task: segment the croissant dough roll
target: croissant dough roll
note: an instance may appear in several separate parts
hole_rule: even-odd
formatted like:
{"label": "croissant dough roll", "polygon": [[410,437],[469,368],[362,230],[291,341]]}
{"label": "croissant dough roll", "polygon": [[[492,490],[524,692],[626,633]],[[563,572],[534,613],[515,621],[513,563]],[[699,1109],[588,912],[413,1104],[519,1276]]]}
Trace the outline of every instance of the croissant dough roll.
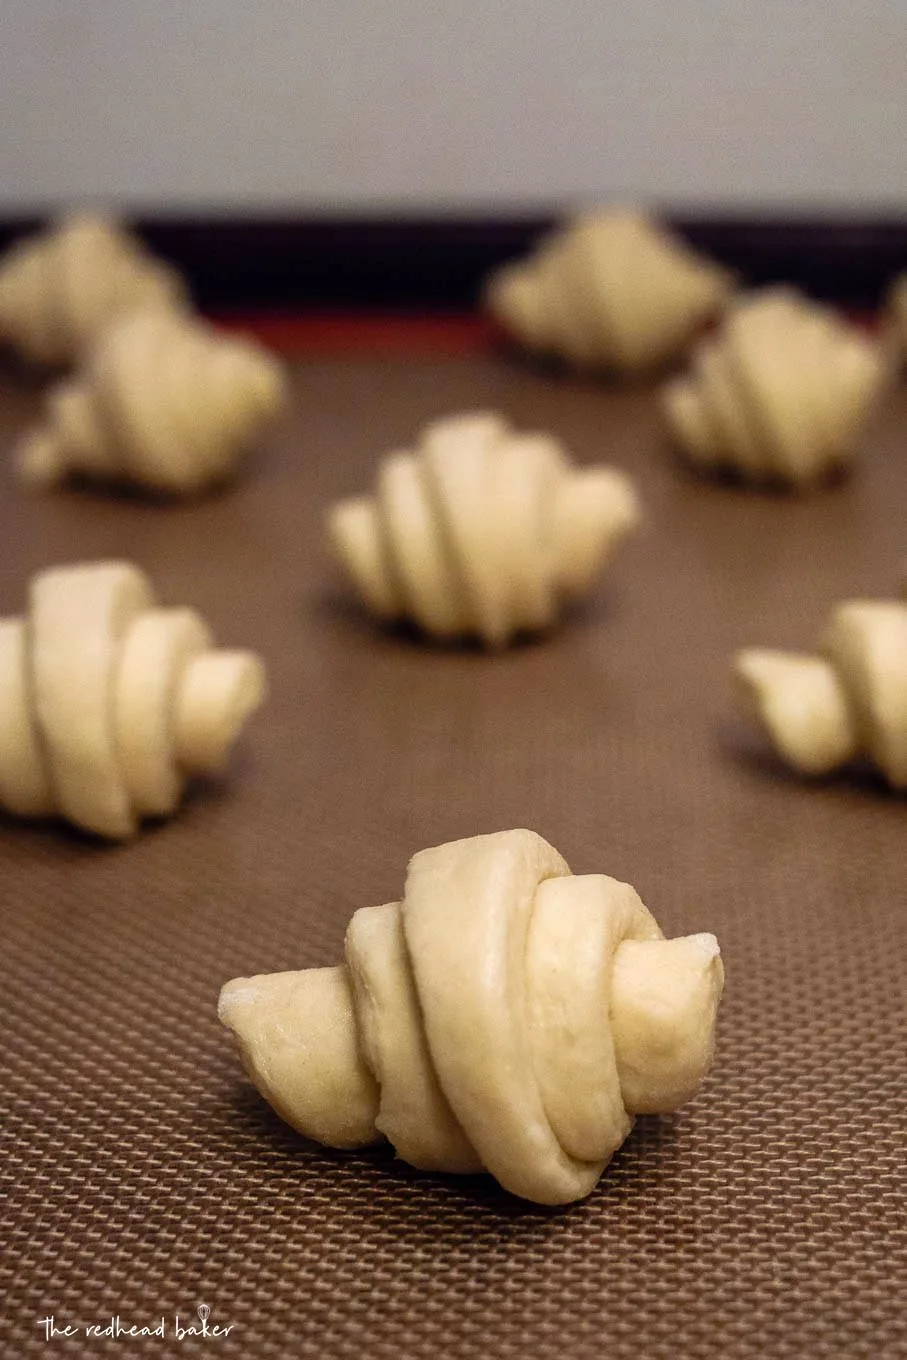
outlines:
{"label": "croissant dough roll", "polygon": [[0,619],[0,805],[15,815],[26,817],[43,817],[51,815],[55,808],[55,794],[44,758],[40,733],[34,717],[34,702],[29,654],[30,646],[29,630],[25,620],[18,618]]}
{"label": "croissant dough roll", "polygon": [[785,287],[758,292],[734,306],[718,333],[699,344],[690,373],[668,382],[662,393],[664,416],[677,443],[694,464],[703,469],[736,471],[745,480],[806,487],[851,462],[868,412],[882,386],[886,369],[881,348],[827,311]]}
{"label": "croissant dough roll", "polygon": [[362,1057],[355,1022],[350,978],[347,968],[322,968],[258,976],[229,983],[220,1017],[232,1025],[229,1016],[242,1018],[241,1051],[257,1087],[280,1117],[299,1128],[298,1120],[304,1117],[307,1136],[338,1149],[354,1149],[376,1141],[375,1120],[379,1097],[377,1085]]}
{"label": "croissant dough roll", "polygon": [[692,1096],[710,1065],[724,972],[716,939],[708,933],[667,941],[632,887],[601,875],[573,877],[561,856],[534,832],[516,830],[455,842],[418,853],[410,863],[403,901],[356,912],[347,934],[344,966],[232,980],[222,989],[218,1016],[234,1032],[248,1075],[283,1118],[305,1134],[338,1147],[362,1146],[386,1136],[401,1157],[420,1168],[465,1173],[485,1169],[516,1195],[551,1205],[586,1196],[631,1128],[635,1113],[669,1111]]}
{"label": "croissant dough roll", "polygon": [[140,570],[124,562],[79,572],[44,571],[32,582],[30,593],[31,656],[36,720],[52,758],[51,771],[60,813],[78,825],[118,838],[131,836],[135,828],[112,720],[116,702],[115,676],[126,635],[141,613],[149,609],[153,599],[150,583]]}
{"label": "croissant dough roll", "polygon": [[47,365],[75,364],[113,321],[134,312],[180,310],[187,304],[182,283],[174,269],[149,255],[140,242],[113,221],[99,215],[80,213],[65,217],[57,226],[15,244],[0,261],[0,339],[17,348],[29,359]]}
{"label": "croissant dough roll", "polygon": [[219,769],[249,715],[263,701],[265,684],[262,663],[252,653],[216,651],[208,628],[193,610],[157,607],[148,577],[131,563],[109,562],[48,569],[31,582],[29,618],[0,620],[0,805],[19,816],[63,816],[80,827],[113,840],[131,837],[143,817],[169,815],[176,809],[188,777]]}
{"label": "croissant dough roll", "polygon": [[109,327],[91,353],[83,373],[56,386],[48,395],[45,421],[26,434],[18,448],[17,461],[22,480],[36,487],[47,487],[72,474],[100,482],[131,483],[146,489],[172,495],[196,493],[229,477],[241,456],[280,409],[285,391],[279,362],[255,342],[223,336],[199,320],[173,314],[142,313]]}
{"label": "croissant dough roll", "polygon": [[213,647],[213,638],[201,618],[191,609],[148,608],[133,623],[121,649],[114,706],[114,740],[130,801],[137,816],[163,816],[172,811],[181,793],[181,778],[172,756],[173,736],[177,729],[174,712],[188,672],[198,655]]}
{"label": "croissant dough roll", "polygon": [[505,330],[531,351],[556,355],[576,366],[611,369],[631,373],[656,367],[681,352],[692,335],[723,306],[732,287],[730,274],[702,258],[644,213],[627,209],[589,213],[547,236],[527,260],[499,268],[488,280],[485,292],[488,308]]}
{"label": "croissant dough roll", "polygon": [[894,789],[907,788],[907,603],[882,600],[851,600],[838,605],[832,613],[817,654],[788,653],[755,647],[738,652],[733,667],[739,697],[747,715],[762,729],[780,756],[796,769],[808,775],[826,774],[862,755],[871,760]]}
{"label": "croissant dough roll", "polygon": [[328,531],[336,555],[365,604],[382,619],[411,618],[425,633],[441,639],[474,634],[490,647],[504,646],[518,632],[539,632],[553,626],[562,602],[583,596],[620,541],[640,519],[633,483],[622,473],[606,467],[573,469],[558,441],[542,434],[518,435],[498,416],[484,412],[444,418],[425,428],[415,452],[393,452],[381,462],[375,495],[341,501],[328,514]]}

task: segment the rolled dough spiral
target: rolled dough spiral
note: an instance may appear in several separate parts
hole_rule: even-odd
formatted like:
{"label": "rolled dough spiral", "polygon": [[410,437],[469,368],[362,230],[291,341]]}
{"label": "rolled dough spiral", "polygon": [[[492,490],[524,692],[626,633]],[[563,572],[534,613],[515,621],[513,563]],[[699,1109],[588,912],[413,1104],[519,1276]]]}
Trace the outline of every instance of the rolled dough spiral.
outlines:
{"label": "rolled dough spiral", "polygon": [[666,384],[662,403],[673,436],[692,462],[703,469],[731,469],[750,481],[806,486],[851,461],[869,407],[879,391],[886,371],[880,347],[829,312],[807,301],[793,290],[778,287],[754,295],[734,307],[717,335],[701,342],[690,373]]}
{"label": "rolled dough spiral", "polygon": [[147,576],[127,562],[102,562],[43,570],[31,581],[29,617],[0,619],[0,807],[22,817],[63,816],[80,827],[113,840],[133,836],[142,817],[164,817],[174,812],[188,777],[221,769],[246,719],[263,701],[265,685],[263,663],[251,652],[216,649],[208,627],[194,609],[157,607]]}
{"label": "rolled dough spiral", "polygon": [[80,376],[60,383],[48,395],[46,421],[25,435],[17,454],[21,477],[33,486],[46,487],[73,473],[97,481],[128,483],[166,494],[193,494],[230,476],[239,457],[281,407],[284,383],[278,362],[255,342],[221,336],[203,322],[174,314],[141,313],[115,324],[103,335]]}
{"label": "rolled dough spiral", "polygon": [[623,473],[601,466],[578,470],[571,467],[561,446],[547,435],[516,435],[496,414],[476,413],[443,419],[425,428],[416,451],[391,453],[382,461],[376,495],[342,501],[331,510],[327,524],[335,552],[365,604],[383,619],[411,618],[427,633],[441,639],[474,634],[491,647],[503,645],[517,633],[542,631],[553,624],[562,600],[582,597],[620,540],[639,520],[638,503],[632,484]]}
{"label": "rolled dough spiral", "polygon": [[112,321],[136,311],[180,309],[185,303],[184,288],[174,269],[149,255],[140,242],[114,222],[95,215],[77,214],[65,219],[55,227],[15,244],[0,262],[0,339],[20,350],[28,359],[48,365],[66,365],[76,362]]}
{"label": "rolled dough spiral", "polygon": [[347,931],[344,966],[234,979],[220,992],[219,1017],[235,1034],[248,1075],[281,1116],[304,1134],[333,1146],[351,1148],[388,1138],[401,1158],[420,1168],[465,1173],[487,1170],[512,1193],[544,1204],[565,1203],[587,1195],[632,1126],[635,1113],[673,1110],[692,1095],[710,1065],[723,972],[717,940],[710,933],[666,940],[632,887],[601,875],[573,877],[561,856],[535,832],[516,830],[462,840],[420,852],[409,864],[403,901],[357,911]]}
{"label": "rolled dough spiral", "polygon": [[496,270],[486,285],[486,303],[497,321],[528,350],[558,356],[578,367],[634,372],[656,367],[681,352],[694,332],[723,306],[732,286],[729,273],[703,259],[657,223],[638,211],[615,211],[589,213],[547,236],[528,259]]}
{"label": "rolled dough spiral", "polygon": [[810,775],[823,775],[862,755],[872,760],[893,788],[907,789],[907,604],[892,600],[850,600],[835,607],[816,654],[791,653],[767,649],[746,649],[737,654],[732,667],[744,712],[763,730],[780,756],[797,770]]}

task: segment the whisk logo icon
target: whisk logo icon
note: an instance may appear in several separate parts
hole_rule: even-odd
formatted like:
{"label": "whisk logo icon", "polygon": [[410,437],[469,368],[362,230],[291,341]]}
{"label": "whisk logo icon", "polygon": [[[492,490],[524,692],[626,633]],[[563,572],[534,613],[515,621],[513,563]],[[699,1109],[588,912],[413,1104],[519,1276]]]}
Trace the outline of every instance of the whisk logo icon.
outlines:
{"label": "whisk logo icon", "polygon": [[212,1308],[206,1303],[200,1303],[196,1309],[198,1323],[193,1322],[182,1324],[178,1313],[174,1319],[174,1335],[177,1340],[192,1338],[215,1338],[227,1336],[232,1330],[234,1324],[223,1326],[209,1322]]}

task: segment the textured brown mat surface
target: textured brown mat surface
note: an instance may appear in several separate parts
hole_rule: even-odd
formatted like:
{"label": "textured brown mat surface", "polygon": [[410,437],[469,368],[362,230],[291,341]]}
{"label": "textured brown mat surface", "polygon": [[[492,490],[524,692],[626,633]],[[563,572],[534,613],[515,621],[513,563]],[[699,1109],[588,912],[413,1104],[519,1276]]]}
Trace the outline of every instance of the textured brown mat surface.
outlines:
{"label": "textured brown mat surface", "polygon": [[[853,480],[802,502],[698,484],[681,476],[663,448],[651,393],[548,378],[497,358],[415,361],[371,358],[298,366],[295,411],[245,484],[195,508],[164,508],[67,492],[27,500],[4,467],[0,492],[0,611],[19,612],[29,572],[49,562],[128,554],[151,572],[165,603],[199,605],[225,642],[260,648],[269,665],[273,697],[246,736],[227,781],[199,793],[176,819],[125,848],[104,848],[64,831],[0,821],[2,972],[1,1355],[424,1358],[893,1357],[906,1354],[904,1175],[905,801],[854,775],[808,787],[784,773],[733,718],[725,683],[727,655],[742,642],[806,645],[838,597],[892,593],[907,546],[907,397],[893,397]],[[341,1155],[304,1144],[246,1086],[214,1011],[219,984],[231,975],[337,961],[350,912],[397,896],[410,853],[446,839],[518,825],[540,830],[579,872],[601,871],[632,880],[668,932],[715,930],[729,974],[715,1070],[698,1099],[675,1118],[643,1119],[588,1202],[555,1213],[523,1207],[485,1181],[421,1176],[383,1154]],[[587,606],[550,640],[497,657],[436,651],[379,632],[343,601],[321,548],[320,513],[328,498],[370,486],[374,460],[436,413],[488,404],[563,436],[580,460],[610,459],[637,475],[648,521]],[[45,1340],[40,1320],[53,1313],[58,1324],[167,1325],[163,1341]],[[2,443],[36,405],[36,391],[0,378]],[[201,1343],[173,1336],[203,1303],[230,1335]]]}

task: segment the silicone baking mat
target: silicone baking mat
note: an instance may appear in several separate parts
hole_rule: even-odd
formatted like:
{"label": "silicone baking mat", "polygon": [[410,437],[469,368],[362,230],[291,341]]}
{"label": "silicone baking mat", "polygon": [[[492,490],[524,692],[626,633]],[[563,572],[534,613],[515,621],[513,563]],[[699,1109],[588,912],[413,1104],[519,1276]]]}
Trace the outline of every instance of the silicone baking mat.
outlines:
{"label": "silicone baking mat", "polygon": [[[199,606],[223,642],[260,649],[270,670],[271,700],[247,732],[227,777],[197,791],[178,817],[125,847],[105,847],[61,829],[0,821],[2,928],[2,1355],[228,1357],[368,1360],[505,1358],[893,1357],[907,1353],[904,1312],[905,804],[865,774],[807,784],[786,773],[732,714],[727,658],[742,643],[807,646],[839,597],[894,594],[907,546],[907,396],[891,397],[852,479],[804,500],[703,483],[683,474],[663,442],[653,390],[556,377],[497,355],[368,355],[297,362],[292,411],[236,489],[198,505],[168,507],[67,490],[33,499],[18,490],[7,459],[0,498],[0,610],[19,611],[30,572],[48,563],[127,555],[151,572],[163,602]],[[398,896],[411,853],[449,839],[523,824],[542,832],[579,872],[605,872],[632,881],[668,932],[715,930],[728,968],[716,1067],[697,1099],[675,1117],[641,1119],[589,1201],[552,1212],[517,1203],[486,1180],[423,1175],[396,1164],[388,1151],[344,1155],[310,1145],[280,1123],[246,1083],[214,1009],[220,983],[239,974],[337,962],[351,911]],[[647,520],[588,602],[548,639],[492,657],[470,649],[436,650],[374,626],[346,599],[322,547],[321,514],[330,499],[371,486],[376,459],[438,414],[482,406],[503,410],[520,426],[556,431],[580,461],[610,460],[636,477]],[[38,388],[7,374],[0,390],[3,445],[38,407]],[[165,1330],[144,1340],[84,1335],[111,1322]],[[197,1339],[200,1313],[221,1335]]]}

